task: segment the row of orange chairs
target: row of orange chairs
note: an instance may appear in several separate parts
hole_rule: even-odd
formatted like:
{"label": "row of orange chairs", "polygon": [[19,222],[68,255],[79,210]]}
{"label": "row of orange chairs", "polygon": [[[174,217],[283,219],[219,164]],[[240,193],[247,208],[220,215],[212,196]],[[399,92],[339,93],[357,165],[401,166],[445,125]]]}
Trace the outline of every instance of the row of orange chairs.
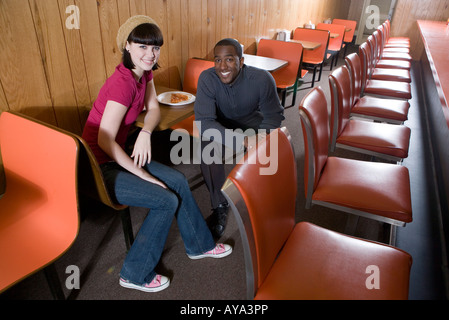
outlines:
{"label": "row of orange chairs", "polygon": [[[247,155],[246,162],[239,163],[229,175],[223,189],[237,220],[242,238],[247,276],[247,297],[258,299],[406,299],[408,295],[409,281],[412,258],[409,254],[395,247],[352,237],[331,231],[307,222],[295,223],[295,206],[297,187],[297,178],[295,154],[290,144],[291,137],[286,129],[282,128],[275,131]],[[321,205],[358,216],[367,217],[394,225],[404,225],[412,220],[409,172],[407,168],[397,164],[355,160],[328,155],[331,136],[327,101],[323,90],[319,87],[311,90],[300,103],[299,109],[305,148],[304,180],[307,206],[312,204]],[[332,98],[334,107],[343,100],[345,112],[365,96],[353,96],[351,77],[348,66],[343,66],[331,74],[330,81],[335,90]],[[277,148],[277,171],[271,175],[261,175],[260,170],[265,166],[257,161],[262,156],[273,152],[272,148]],[[376,289],[370,288],[367,280],[368,266],[380,272],[384,278]],[[378,104],[383,100],[386,106],[392,99],[370,98]],[[389,128],[395,127],[408,132],[403,125],[388,124]],[[356,54],[345,60],[348,64],[353,61]]]}
{"label": "row of orange chairs", "polygon": [[[359,54],[353,53],[346,57],[346,64],[333,72],[329,77],[329,82],[331,94],[330,151],[334,151],[336,147],[340,147],[386,160],[397,162],[401,162],[408,154],[411,130],[403,124],[407,117],[410,105],[408,101],[411,97],[410,90],[410,80],[398,80],[395,76],[395,69],[384,68],[382,74],[391,76],[380,79],[373,79],[371,70],[377,61],[392,59],[382,55],[383,40],[382,35],[384,24],[372,33],[374,38],[380,33],[379,42],[370,42],[370,38],[359,47]],[[401,206],[391,206],[391,213],[381,215],[389,219],[398,220],[391,225],[404,225],[412,220],[409,179],[408,174],[395,182],[402,186],[403,193],[395,196]],[[357,201],[368,201],[370,209],[375,207],[371,203],[372,199],[363,197]],[[396,214],[394,209],[401,209],[401,216]],[[397,171],[407,169],[400,166],[395,166]],[[376,51],[382,59],[378,59],[376,55],[372,56]],[[400,55],[393,58],[398,59]]]}
{"label": "row of orange chairs", "polygon": [[[412,258],[408,253],[389,245],[353,237],[323,228],[308,222],[296,222],[297,175],[296,160],[291,143],[291,138],[285,127],[274,131],[246,155],[245,160],[236,165],[229,175],[222,189],[235,216],[241,236],[245,262],[247,298],[267,300],[278,299],[286,300],[301,299],[312,300],[319,299],[346,300],[377,299],[382,300],[407,299]],[[327,157],[327,144],[329,136],[328,114],[325,96],[321,88],[314,88],[301,104],[300,111],[305,133],[306,153],[306,163],[314,162],[305,168],[306,171],[316,164],[320,166],[316,180],[306,174],[305,178],[312,182],[314,202],[328,201],[333,206],[343,206],[353,211],[360,211],[359,197],[371,197],[376,209],[383,210],[396,201],[395,196],[406,192],[397,181],[409,177],[406,168],[389,164],[378,164],[347,159]],[[269,175],[259,174],[266,164],[261,164],[258,160],[276,149],[276,172]],[[372,184],[383,177],[390,182],[369,189],[364,183]],[[333,198],[329,199],[328,194],[333,193]]]}

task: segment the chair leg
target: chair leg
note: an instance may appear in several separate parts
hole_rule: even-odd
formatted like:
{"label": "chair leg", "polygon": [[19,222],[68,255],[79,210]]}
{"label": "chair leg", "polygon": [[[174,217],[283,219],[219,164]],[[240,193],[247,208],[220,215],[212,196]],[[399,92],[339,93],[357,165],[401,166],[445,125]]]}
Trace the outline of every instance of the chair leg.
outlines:
{"label": "chair leg", "polygon": [[315,66],[314,66],[312,78],[312,83],[311,87],[313,88],[314,86],[316,74],[317,67]]}
{"label": "chair leg", "polygon": [[286,100],[287,90],[281,90],[281,104],[285,109],[285,104]]}
{"label": "chair leg", "polygon": [[390,230],[389,241],[389,245],[394,246],[396,245],[396,236],[397,226],[393,225],[390,225]]}
{"label": "chair leg", "polygon": [[123,230],[125,239],[125,244],[128,252],[134,241],[134,237],[131,220],[129,207],[120,212],[121,216]]}
{"label": "chair leg", "polygon": [[323,67],[324,61],[320,64],[320,68],[318,82],[322,79],[321,78]]}
{"label": "chair leg", "polygon": [[53,263],[43,269],[46,278],[52,294],[55,300],[65,300],[65,296],[62,289],[56,270],[54,263]]}
{"label": "chair leg", "polygon": [[292,105],[290,106],[294,106],[296,102],[297,91],[299,86],[299,81],[298,79],[295,83],[294,88],[293,86],[293,90]]}

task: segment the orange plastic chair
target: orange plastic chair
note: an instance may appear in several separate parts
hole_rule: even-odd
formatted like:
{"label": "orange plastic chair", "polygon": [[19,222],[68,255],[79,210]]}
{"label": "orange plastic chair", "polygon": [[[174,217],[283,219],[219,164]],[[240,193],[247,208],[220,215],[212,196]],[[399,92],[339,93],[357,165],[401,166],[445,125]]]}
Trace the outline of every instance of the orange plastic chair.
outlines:
{"label": "orange plastic chair", "polygon": [[344,25],[346,29],[345,31],[345,35],[343,40],[344,42],[343,46],[344,48],[344,58],[346,55],[347,48],[354,40],[354,36],[357,25],[357,21],[352,20],[338,19],[333,19],[332,23],[335,24]]}
{"label": "orange plastic chair", "polygon": [[293,35],[293,40],[317,42],[321,44],[318,48],[311,50],[304,50],[303,55],[303,59],[304,67],[309,67],[313,68],[313,73],[312,78],[311,87],[314,87],[316,76],[316,72],[318,67],[320,68],[318,77],[317,81],[321,80],[323,65],[329,42],[329,31],[323,30],[310,29],[302,28],[296,28]]}
{"label": "orange plastic chair", "polygon": [[0,293],[43,268],[55,298],[64,299],[64,294],[54,271],[54,263],[71,247],[77,237],[79,228],[78,194],[77,189],[77,171],[79,148],[77,140],[61,131],[25,116],[15,113],[4,111],[0,117],[0,147],[6,179],[6,192],[0,199]]}
{"label": "orange plastic chair", "polygon": [[410,83],[397,81],[386,81],[382,80],[370,79],[372,73],[373,67],[373,60],[370,49],[367,42],[363,42],[359,47],[359,55],[361,59],[362,71],[362,94],[368,94],[378,96],[383,96],[393,98],[410,100],[412,96],[411,93],[411,87]]}
{"label": "orange plastic chair", "polygon": [[335,60],[335,67],[338,61],[338,57],[343,46],[344,39],[345,35],[345,31],[346,27],[344,25],[334,24],[318,23],[316,26],[317,29],[322,30],[328,30],[332,34],[338,34],[338,37],[330,37],[329,42],[327,55],[327,59],[332,58],[331,63],[330,70],[332,70]]}
{"label": "orange plastic chair", "polygon": [[[297,176],[295,155],[292,149],[288,132],[283,128],[274,131],[254,149],[249,152],[245,162],[238,163],[229,175],[222,189],[227,198],[238,225],[242,241],[245,263],[247,291],[247,299],[268,300],[297,300],[301,299],[316,300],[330,299],[334,300],[353,299],[407,299],[412,258],[408,253],[390,246],[356,238],[331,231],[307,222],[295,223],[295,207],[297,191]],[[379,290],[368,290],[365,284],[367,279],[366,268],[371,265],[376,265],[381,273]],[[275,152],[276,170],[270,174],[261,174],[262,170],[268,168],[257,160]]]}
{"label": "orange plastic chair", "polygon": [[331,141],[331,152],[337,148],[341,148],[387,160],[399,162],[408,156],[409,144],[411,132],[410,128],[403,125],[373,122],[356,119],[350,117],[352,108],[351,101],[351,83],[349,70],[345,65],[335,70],[329,77],[329,83],[331,94],[331,119],[330,123]]}
{"label": "orange plastic chair", "polygon": [[351,75],[351,91],[352,95],[351,104],[352,104],[351,115],[355,115],[359,117],[371,119],[377,121],[395,124],[403,124],[408,118],[408,112],[411,104],[406,100],[394,99],[385,99],[368,96],[361,96],[361,86],[362,70],[360,58],[357,53],[352,53],[345,57],[346,64]]}
{"label": "orange plastic chair", "polygon": [[[184,73],[183,90],[192,94],[196,95],[198,81],[200,74],[205,70],[214,67],[214,62],[206,60],[194,58],[191,58],[187,61]],[[190,136],[199,137],[198,129],[194,124],[195,118],[194,114],[180,122],[170,128],[170,129],[174,130],[181,129],[186,130]]]}
{"label": "orange plastic chair", "polygon": [[319,87],[314,89],[305,96],[299,107],[305,150],[304,182],[306,198],[306,209],[315,204],[351,214],[347,224],[348,230],[352,229],[359,215],[388,224],[391,228],[390,235],[390,244],[394,244],[395,238],[396,226],[404,226],[412,221],[412,214],[409,172],[407,168],[399,165],[387,163],[362,161],[328,156],[329,140],[330,139],[327,102],[326,97],[322,89]]}
{"label": "orange plastic chair", "polygon": [[288,61],[288,65],[285,67],[275,71],[272,74],[275,80],[277,88],[282,92],[282,105],[285,107],[287,91],[292,90],[293,92],[292,104],[288,107],[294,106],[296,99],[296,94],[299,81],[304,77],[307,72],[305,69],[303,73],[301,68],[302,64],[303,46],[297,42],[291,42],[267,39],[261,39],[258,45],[257,55],[267,57]]}

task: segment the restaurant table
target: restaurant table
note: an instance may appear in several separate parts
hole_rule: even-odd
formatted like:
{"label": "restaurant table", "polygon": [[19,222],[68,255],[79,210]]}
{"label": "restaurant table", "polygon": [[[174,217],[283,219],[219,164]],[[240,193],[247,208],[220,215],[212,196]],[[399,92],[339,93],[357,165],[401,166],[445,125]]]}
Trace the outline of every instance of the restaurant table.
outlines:
{"label": "restaurant table", "polygon": [[262,69],[272,72],[280,69],[288,64],[288,61],[266,57],[248,54],[243,54],[244,59],[244,63],[249,66],[251,66]]}
{"label": "restaurant table", "polygon": [[303,40],[301,40],[292,39],[289,41],[293,42],[297,42],[302,44],[304,49],[307,50],[313,50],[321,46],[321,43],[309,41]]}
{"label": "restaurant table", "polygon": [[[194,102],[185,105],[173,106],[160,103],[160,107],[161,119],[158,125],[154,130],[160,131],[168,129],[174,125],[189,117],[194,114]],[[144,119],[147,111],[143,111],[138,117],[135,123],[136,127],[143,127],[144,123]],[[179,90],[166,87],[162,86],[156,86],[156,91],[158,95],[165,92],[174,91],[179,91]]]}

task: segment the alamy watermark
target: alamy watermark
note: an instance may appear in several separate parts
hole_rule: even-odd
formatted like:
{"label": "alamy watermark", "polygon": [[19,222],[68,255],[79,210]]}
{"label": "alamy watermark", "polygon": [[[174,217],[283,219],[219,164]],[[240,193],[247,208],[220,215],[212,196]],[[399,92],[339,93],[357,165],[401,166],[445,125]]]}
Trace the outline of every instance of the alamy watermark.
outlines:
{"label": "alamy watermark", "polygon": [[80,271],[78,266],[74,265],[70,265],[66,267],[65,273],[70,275],[66,278],[65,284],[66,288],[70,290],[75,289],[80,289]]}
{"label": "alamy watermark", "polygon": [[70,15],[66,18],[65,22],[65,25],[67,29],[80,29],[80,10],[78,6],[74,5],[70,5],[66,7],[65,13]]}
{"label": "alamy watermark", "polygon": [[365,23],[366,29],[370,30],[375,29],[380,25],[380,10],[378,6],[374,5],[370,5],[366,7],[365,12],[367,15],[366,21]]}
{"label": "alamy watermark", "polygon": [[368,290],[379,289],[380,289],[380,270],[378,266],[374,265],[370,265],[366,268],[365,272],[366,274],[370,274],[367,278],[365,282],[365,285]]}

